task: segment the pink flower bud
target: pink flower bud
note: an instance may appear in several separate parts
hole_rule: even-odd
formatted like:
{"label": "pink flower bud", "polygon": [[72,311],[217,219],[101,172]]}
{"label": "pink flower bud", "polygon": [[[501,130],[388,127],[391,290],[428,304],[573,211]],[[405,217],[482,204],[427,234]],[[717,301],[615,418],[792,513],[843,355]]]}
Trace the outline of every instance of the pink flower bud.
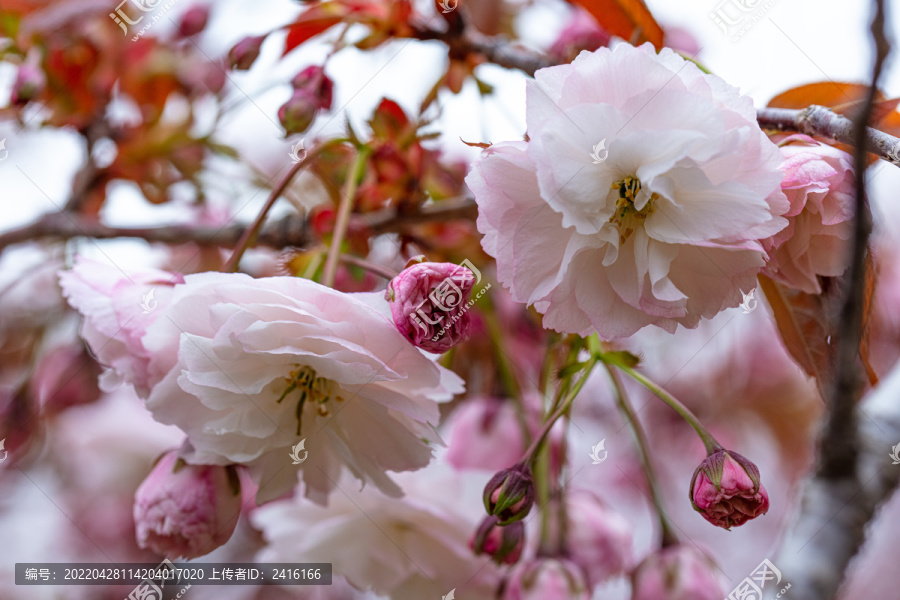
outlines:
{"label": "pink flower bud", "polygon": [[260,54],[261,46],[267,36],[250,36],[241,40],[228,51],[228,64],[233,69],[243,71],[249,70]]}
{"label": "pink flower bud", "polygon": [[197,34],[203,31],[207,24],[210,11],[209,7],[205,5],[195,5],[186,10],[183,14],[179,23],[178,31],[178,35],[183,38],[189,37]]}
{"label": "pink flower bud", "polygon": [[173,450],[163,456],[135,493],[134,517],[138,544],[141,548],[150,548],[160,554],[190,559],[207,554],[228,541],[233,533],[241,510],[240,484],[234,467],[186,464],[178,460],[178,452]]}
{"label": "pink flower bud", "polygon": [[632,567],[632,527],[628,520],[605,504],[592,492],[585,490],[573,490],[566,493],[566,508],[567,522],[566,541],[567,557],[584,571],[588,584],[593,587],[611,578],[622,574]]}
{"label": "pink flower bud", "polygon": [[18,106],[24,105],[38,97],[44,89],[46,85],[46,77],[41,69],[28,63],[24,63],[19,67],[13,87],[11,98],[11,104]]}
{"label": "pink flower bud", "polygon": [[759,470],[752,462],[735,452],[721,450],[710,455],[702,462],[693,475],[690,491],[692,505],[705,519],[714,525],[727,529],[740,525],[767,512],[769,507],[769,499],[766,491],[760,482]]}
{"label": "pink flower bud", "polygon": [[548,51],[551,56],[562,62],[570,62],[582,51],[593,51],[608,45],[611,38],[610,34],[598,24],[592,15],[582,8],[576,7],[570,20],[561,31]]}
{"label": "pink flower bud", "polygon": [[715,571],[715,565],[704,554],[690,546],[680,545],[667,547],[649,556],[641,562],[632,574],[632,600],[721,600],[725,595]]}
{"label": "pink flower bud", "polygon": [[470,546],[476,554],[486,554],[499,564],[515,564],[521,556],[524,546],[525,535],[524,524],[520,521],[504,526],[498,526],[499,519],[495,516],[488,516],[482,522],[470,542]]}
{"label": "pink flower bud", "polygon": [[322,67],[313,65],[304,69],[293,78],[291,84],[296,91],[305,90],[317,99],[317,107],[324,110],[328,110],[331,108],[333,99],[333,83],[331,79],[326,76]]}
{"label": "pink flower bud", "polygon": [[538,559],[519,564],[512,568],[502,594],[502,600],[590,600],[590,590],[579,567],[566,559],[550,559]]}
{"label": "pink flower bud", "polygon": [[37,401],[45,415],[56,414],[69,407],[89,403],[98,399],[100,395],[98,380],[102,370],[98,363],[91,357],[82,344],[74,344],[55,348],[45,353],[39,360],[32,376],[30,388],[33,396]]}
{"label": "pink flower bud", "polygon": [[484,489],[483,498],[484,504],[488,514],[498,517],[498,525],[507,525],[524,518],[530,511],[534,502],[534,490],[532,474],[528,466],[523,463],[518,463],[512,467],[500,471],[491,478]]}
{"label": "pink flower bud", "polygon": [[424,262],[410,266],[389,282],[385,295],[390,304],[392,317],[398,330],[416,346],[430,352],[439,353],[445,352],[468,337],[471,324],[470,316],[468,312],[474,277],[470,269],[450,263]]}

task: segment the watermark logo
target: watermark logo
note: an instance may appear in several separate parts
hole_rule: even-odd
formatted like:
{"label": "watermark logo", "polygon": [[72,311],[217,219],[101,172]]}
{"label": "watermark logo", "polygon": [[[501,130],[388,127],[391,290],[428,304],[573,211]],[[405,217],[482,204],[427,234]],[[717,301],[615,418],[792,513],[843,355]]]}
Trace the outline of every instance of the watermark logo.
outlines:
{"label": "watermark logo", "polygon": [[[604,449],[605,442],[605,438],[599,442],[599,443],[592,447],[592,451],[589,456],[592,460],[593,465],[600,464],[606,460],[608,456],[608,452]],[[600,454],[601,450],[603,453],[601,458]]]}
{"label": "watermark logo", "polygon": [[291,151],[289,155],[293,163],[297,164],[303,161],[307,157],[307,152],[304,146],[304,140],[302,139],[292,146]]}
{"label": "watermark logo", "polygon": [[458,6],[459,0],[442,0],[438,3],[442,9],[442,13],[445,14],[449,13],[455,10]]}
{"label": "watermark logo", "polygon": [[163,0],[122,0],[116,8],[114,12],[109,13],[110,18],[122,29],[124,35],[128,36],[128,26],[137,25],[143,21],[146,15],[141,15],[134,19],[126,13],[122,7],[129,2],[138,10],[144,13],[148,13],[155,10],[160,9],[152,18],[150,22],[146,24],[132,37],[132,41],[135,41],[141,37],[157,22],[162,18],[178,0],[169,0],[164,6],[159,7]]}
{"label": "watermark logo", "polygon": [[4,448],[5,442],[5,438],[2,440],[0,440],[0,451],[2,451],[2,458],[0,458],[0,463],[1,463],[5,462],[8,456],[8,452]]}
{"label": "watermark logo", "polygon": [[142,295],[142,301],[140,305],[144,314],[147,314],[151,312],[156,308],[158,304],[154,296],[154,289],[150,289],[146,294]]}
{"label": "watermark logo", "polygon": [[9,153],[5,146],[6,142],[6,138],[3,138],[0,142],[0,162],[4,161],[9,157]]}
{"label": "watermark logo", "polygon": [[760,21],[779,0],[722,0],[709,15],[719,28],[733,41],[738,41],[756,23]]}
{"label": "watermark logo", "polygon": [[[893,459],[892,465],[900,464],[900,449],[900,444],[896,444],[898,445],[892,446],[892,453],[888,455]],[[0,442],[0,449],[2,449],[2,442]]]}
{"label": "watermark logo", "polygon": [[442,595],[442,600],[454,600],[455,598],[455,588],[454,588],[446,595]]}
{"label": "watermark logo", "polygon": [[748,293],[750,294],[744,294],[742,290],[741,291],[742,297],[743,295],[743,300],[740,306],[744,314],[748,314],[752,312],[756,309],[758,305],[758,301],[754,297],[755,292],[757,288],[755,288]]}
{"label": "watermark logo", "polygon": [[[163,592],[162,590],[167,582],[177,584],[180,579],[178,575],[178,570],[173,563],[165,558],[157,567],[151,570],[150,576],[146,578],[131,591],[125,600],[163,600]],[[177,594],[176,598],[179,598],[192,586],[188,585]]]}
{"label": "watermark logo", "polygon": [[[463,288],[473,287],[481,281],[482,277],[481,272],[466,258],[458,266],[454,271],[432,290],[428,296],[419,303],[408,317],[413,324],[427,333],[429,325],[436,325],[441,322],[441,330],[430,339],[436,342],[455,323],[460,319],[492,285],[488,284],[466,303],[462,302],[464,297]],[[436,308],[443,312],[447,312],[460,307],[445,323],[444,316],[438,315],[433,319],[433,311],[423,308],[424,303],[429,302]]]}
{"label": "watermark logo", "polygon": [[[609,153],[605,146],[606,142],[606,138],[604,138],[592,148],[590,155],[593,160],[593,164],[599,164],[605,161],[608,157]],[[600,155],[601,150],[604,154]]]}
{"label": "watermark logo", "polygon": [[[294,465],[298,465],[302,463],[307,459],[308,455],[308,451],[305,450],[305,438],[297,444],[293,446],[290,455],[293,461],[292,464]],[[301,459],[300,455],[300,451],[304,451]]]}
{"label": "watermark logo", "polygon": [[[760,600],[762,597],[762,591],[769,582],[773,583],[773,587],[777,587],[782,582],[782,574],[770,560],[764,559],[754,570],[749,577],[740,582],[724,600]],[[775,598],[781,598],[787,590],[792,586],[789,582],[787,585],[778,592]]]}

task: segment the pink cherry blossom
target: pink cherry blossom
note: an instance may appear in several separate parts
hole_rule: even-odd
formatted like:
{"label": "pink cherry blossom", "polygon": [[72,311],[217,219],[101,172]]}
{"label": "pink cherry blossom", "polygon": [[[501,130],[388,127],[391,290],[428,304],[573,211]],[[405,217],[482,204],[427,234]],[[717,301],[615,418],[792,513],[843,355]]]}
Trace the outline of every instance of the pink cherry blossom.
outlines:
{"label": "pink cherry blossom", "polygon": [[595,586],[611,578],[622,574],[632,566],[632,537],[633,527],[623,516],[607,505],[595,494],[586,490],[571,490],[566,495],[566,513],[568,521],[566,540],[569,559],[582,568],[588,582],[591,586]]}
{"label": "pink cherry blossom", "polygon": [[770,260],[763,272],[785,285],[812,294],[818,294],[822,291],[819,276],[833,277],[843,274],[848,264],[855,209],[855,180],[852,155],[803,135],[794,135],[783,140],[781,150],[784,160],[781,167],[784,172],[782,187],[790,203],[790,211],[784,215],[788,218],[788,226],[767,241],[767,246],[775,248],[770,253]]}
{"label": "pink cherry blossom", "polygon": [[580,567],[567,560],[554,558],[541,559],[520,563],[512,568],[502,596],[502,600],[543,600],[551,598],[561,600],[588,600],[590,596],[589,588]]}
{"label": "pink cherry blossom", "polygon": [[59,272],[60,285],[70,305],[83,315],[81,334],[101,364],[110,368],[101,378],[101,388],[108,390],[122,381],[133,385],[140,395],[146,395],[158,378],[147,370],[152,355],[144,348],[141,339],[147,328],[161,312],[171,294],[174,285],[183,281],[181,275],[154,269],[148,269],[126,273],[114,266],[86,259],[79,258],[72,270]]}
{"label": "pink cherry blossom", "polygon": [[670,50],[655,51],[649,43],[637,48],[622,43],[615,48],[580,54],[572,64],[542,69],[527,86],[526,116],[530,141],[495,144],[486,150],[466,179],[479,205],[478,225],[484,249],[497,260],[498,277],[516,300],[533,306],[544,315],[544,327],[585,336],[595,331],[606,338],[627,336],[652,323],[673,332],[678,324],[691,328],[742,300],[740,289],[751,289],[767,255],[759,242],[783,229],[788,203],[781,190],[780,153],[758,127],[752,101],[715,76],[708,75]]}
{"label": "pink cherry blossom", "polygon": [[[464,389],[461,378],[439,366],[396,331],[381,293],[345,294],[298,277],[252,278],[242,274],[207,273],[186,276],[184,284],[176,286],[169,305],[141,340],[151,357],[149,371],[165,373],[146,401],[157,421],[178,426],[187,433],[193,450],[182,455],[190,464],[246,464],[259,488],[257,499],[261,504],[291,490],[301,473],[306,497],[324,503],[343,469],[393,495],[402,493],[385,472],[421,469],[431,460],[431,443],[439,440],[432,427],[439,422],[438,404]],[[292,465],[292,448],[304,440],[305,461]]]}

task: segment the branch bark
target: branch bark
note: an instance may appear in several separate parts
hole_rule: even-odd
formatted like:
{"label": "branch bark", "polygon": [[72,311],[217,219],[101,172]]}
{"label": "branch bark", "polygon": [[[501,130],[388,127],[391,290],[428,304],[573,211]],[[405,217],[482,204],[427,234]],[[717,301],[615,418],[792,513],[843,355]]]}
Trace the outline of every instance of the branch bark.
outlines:
{"label": "branch bark", "polygon": [[[835,113],[826,107],[814,105],[804,109],[762,108],[757,110],[757,119],[761,127],[802,133],[827,137],[845,144],[856,146],[858,142],[855,132],[854,123],[851,119]],[[868,151],[900,167],[900,139],[876,129],[865,127],[865,138]]]}
{"label": "branch bark", "polygon": [[[31,241],[48,239],[63,240],[81,237],[98,239],[137,238],[152,242],[169,244],[196,243],[201,245],[234,248],[246,231],[247,227],[239,224],[218,228],[179,225],[159,228],[111,227],[96,221],[65,212],[49,213],[29,225],[0,234],[0,251],[10,245]],[[469,199],[444,201],[427,207],[416,213],[399,214],[392,210],[368,214],[357,214],[352,217],[360,224],[368,227],[376,234],[402,231],[411,225],[439,221],[467,219],[474,220],[477,214],[477,208],[474,201]],[[254,241],[255,245],[278,249],[290,247],[303,248],[319,243],[309,224],[303,216],[292,215],[263,227]]]}

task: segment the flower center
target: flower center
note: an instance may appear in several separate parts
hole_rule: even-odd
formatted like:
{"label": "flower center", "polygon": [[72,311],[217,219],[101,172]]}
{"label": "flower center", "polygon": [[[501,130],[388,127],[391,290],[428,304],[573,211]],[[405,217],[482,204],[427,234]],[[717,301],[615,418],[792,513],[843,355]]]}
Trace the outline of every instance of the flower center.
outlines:
{"label": "flower center", "polygon": [[297,430],[297,435],[301,435],[302,423],[302,414],[306,401],[315,402],[318,415],[325,417],[330,414],[328,408],[327,403],[333,396],[338,403],[344,400],[341,396],[335,394],[333,382],[323,377],[318,376],[315,370],[308,366],[294,365],[298,368],[291,371],[288,377],[284,378],[287,383],[285,390],[278,399],[276,403],[281,403],[288,395],[295,391],[299,391],[300,396],[296,411],[298,425]]}
{"label": "flower center", "polygon": [[634,176],[628,176],[612,184],[611,190],[618,190],[618,197],[616,201],[616,210],[608,222],[616,224],[620,235],[620,244],[624,243],[655,209],[654,205],[659,196],[654,192],[640,211],[635,206],[635,199],[641,190],[641,181]]}

